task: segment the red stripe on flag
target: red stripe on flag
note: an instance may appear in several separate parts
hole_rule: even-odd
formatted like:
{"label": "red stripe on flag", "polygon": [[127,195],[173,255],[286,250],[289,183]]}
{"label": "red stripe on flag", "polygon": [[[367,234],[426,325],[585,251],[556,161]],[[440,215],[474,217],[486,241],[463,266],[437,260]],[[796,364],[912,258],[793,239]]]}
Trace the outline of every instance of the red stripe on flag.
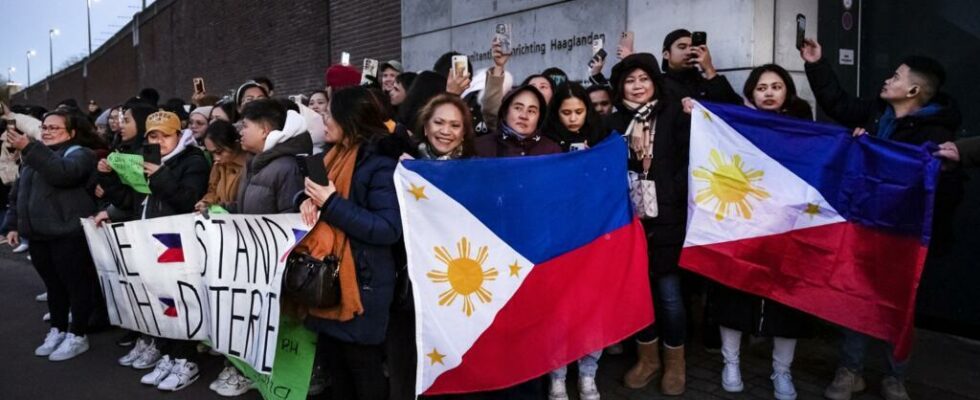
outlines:
{"label": "red stripe on flag", "polygon": [[171,248],[163,252],[158,258],[158,263],[165,263],[184,262],[184,255],[182,249],[178,248],[177,249]]}
{"label": "red stripe on flag", "polygon": [[648,276],[648,259],[645,235],[641,224],[636,221],[598,238],[589,244],[534,267],[519,289],[496,316],[493,322],[464,355],[461,364],[439,376],[425,394],[446,394],[491,390],[508,387],[537,377],[629,336],[653,322],[653,308]]}
{"label": "red stripe on flag", "polygon": [[892,234],[846,222],[791,231],[781,234],[685,248],[681,256],[680,265],[728,286],[768,298],[840,325],[894,343],[896,359],[905,359],[909,353],[912,339],[915,297],[927,250],[917,238]]}

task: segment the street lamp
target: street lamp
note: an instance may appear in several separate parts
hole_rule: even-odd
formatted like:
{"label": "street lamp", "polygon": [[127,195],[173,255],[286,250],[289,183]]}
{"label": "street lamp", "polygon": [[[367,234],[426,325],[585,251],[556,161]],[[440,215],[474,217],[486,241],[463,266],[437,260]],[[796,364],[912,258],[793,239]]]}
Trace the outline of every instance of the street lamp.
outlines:
{"label": "street lamp", "polygon": [[8,68],[8,83],[12,83],[13,82],[12,75],[16,70],[16,68],[12,66]]}
{"label": "street lamp", "polygon": [[100,0],[86,0],[87,6],[87,19],[88,41],[88,54],[91,58],[92,50],[91,27],[91,20],[90,13],[91,7],[93,2],[97,2]]}
{"label": "street lamp", "polygon": [[27,64],[27,82],[28,80],[27,87],[31,86],[30,59],[35,56],[36,56],[36,51],[32,49],[33,50],[29,50],[26,52]]}
{"label": "street lamp", "polygon": [[49,65],[50,71],[49,76],[53,75],[54,72],[53,67],[53,37],[58,36],[61,32],[56,28],[51,28],[49,31]]}

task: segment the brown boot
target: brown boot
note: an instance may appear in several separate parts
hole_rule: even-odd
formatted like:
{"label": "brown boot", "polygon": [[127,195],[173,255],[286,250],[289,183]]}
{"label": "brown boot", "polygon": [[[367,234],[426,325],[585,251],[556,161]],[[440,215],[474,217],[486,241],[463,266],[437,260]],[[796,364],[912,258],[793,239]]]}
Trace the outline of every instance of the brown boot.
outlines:
{"label": "brown boot", "polygon": [[660,372],[661,366],[659,351],[659,342],[655,340],[649,343],[644,343],[637,341],[638,352],[638,359],[636,364],[628,371],[624,377],[624,385],[629,388],[634,389],[640,389],[646,386]]}
{"label": "brown boot", "polygon": [[665,352],[664,361],[665,367],[662,382],[662,391],[663,395],[676,396],[682,395],[685,391],[686,383],[686,367],[684,346],[673,348],[665,347]]}

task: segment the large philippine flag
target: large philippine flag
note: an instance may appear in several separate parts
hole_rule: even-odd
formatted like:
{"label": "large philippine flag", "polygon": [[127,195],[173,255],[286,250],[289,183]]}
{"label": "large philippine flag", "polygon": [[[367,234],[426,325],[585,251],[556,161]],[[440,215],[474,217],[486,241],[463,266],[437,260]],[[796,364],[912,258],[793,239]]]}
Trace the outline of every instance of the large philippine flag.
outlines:
{"label": "large philippine flag", "polygon": [[773,300],[843,326],[894,343],[896,358],[906,358],[912,339],[915,296],[928,247],[934,195],[939,165],[928,149],[864,136],[854,139],[843,127],[789,118],[744,107],[704,103],[695,105],[692,115],[690,155],[688,231],[680,262],[683,266],[723,284]]}
{"label": "large philippine flag", "polygon": [[647,271],[647,250],[643,228],[633,217],[628,197],[625,141],[614,137],[589,150],[551,156],[449,161],[405,161],[396,169],[395,180],[402,214],[409,269],[415,296],[418,362],[417,394],[463,393],[504,388],[536,377],[627,337],[654,321]]}

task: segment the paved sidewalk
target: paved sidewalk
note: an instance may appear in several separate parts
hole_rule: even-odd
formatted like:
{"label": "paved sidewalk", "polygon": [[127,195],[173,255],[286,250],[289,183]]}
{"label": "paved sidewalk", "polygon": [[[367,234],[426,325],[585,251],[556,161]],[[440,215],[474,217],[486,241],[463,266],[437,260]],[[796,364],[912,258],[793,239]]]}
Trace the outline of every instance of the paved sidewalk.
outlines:
{"label": "paved sidewalk", "polygon": [[[117,366],[115,361],[126,350],[113,343],[121,334],[118,329],[91,335],[92,349],[76,359],[60,363],[53,363],[33,355],[33,349],[40,343],[48,328],[41,320],[47,305],[33,301],[35,296],[44,291],[43,285],[24,254],[12,254],[7,246],[0,244],[0,304],[4,304],[0,329],[0,395],[2,399],[216,399],[221,397],[206,388],[221,370],[221,358],[204,356],[201,363],[202,375],[198,382],[176,394],[165,393],[139,384],[140,372]],[[920,330],[911,367],[910,390],[913,399],[963,400],[980,398],[980,343]],[[721,366],[720,355],[707,354],[695,345],[688,353],[688,390],[682,399],[771,399],[769,341],[743,345],[743,376],[746,384],[745,391],[739,394],[726,394],[718,383]],[[800,399],[821,399],[824,386],[832,379],[836,363],[836,338],[831,334],[799,342],[793,373]],[[622,355],[603,357],[600,363],[598,386],[605,400],[665,398],[653,384],[642,390],[625,389],[619,382],[633,360],[632,351]],[[857,400],[877,399],[883,362],[883,346],[877,345],[869,350],[868,392],[854,398]],[[573,367],[568,374],[572,397],[577,398]],[[259,399],[257,392],[252,391],[239,399]]]}

